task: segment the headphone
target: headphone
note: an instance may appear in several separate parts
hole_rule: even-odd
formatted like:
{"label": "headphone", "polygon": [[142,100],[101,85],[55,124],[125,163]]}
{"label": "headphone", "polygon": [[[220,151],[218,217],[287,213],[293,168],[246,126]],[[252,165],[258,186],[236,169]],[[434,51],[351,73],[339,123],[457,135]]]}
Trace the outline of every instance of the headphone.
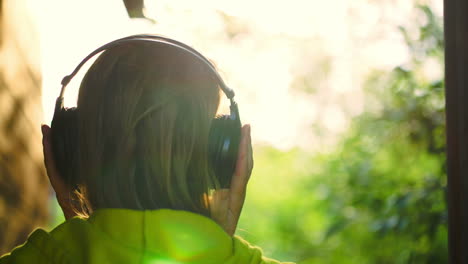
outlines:
{"label": "headphone", "polygon": [[67,108],[63,106],[65,88],[86,62],[100,52],[114,48],[123,44],[134,43],[156,43],[170,46],[178,49],[202,62],[214,76],[220,88],[230,101],[230,114],[217,116],[212,121],[210,129],[208,144],[208,150],[209,160],[215,174],[218,179],[221,188],[228,188],[235,168],[240,140],[241,128],[238,106],[234,99],[235,92],[226,85],[212,63],[196,50],[185,44],[169,38],[156,35],[144,34],[140,34],[121,38],[103,45],[92,52],[81,61],[71,74],[64,77],[61,83],[62,87],[59,95],[56,101],[53,119],[51,124],[52,148],[57,168],[59,172],[68,184],[76,185],[75,177],[77,167],[78,132],[77,107]]}

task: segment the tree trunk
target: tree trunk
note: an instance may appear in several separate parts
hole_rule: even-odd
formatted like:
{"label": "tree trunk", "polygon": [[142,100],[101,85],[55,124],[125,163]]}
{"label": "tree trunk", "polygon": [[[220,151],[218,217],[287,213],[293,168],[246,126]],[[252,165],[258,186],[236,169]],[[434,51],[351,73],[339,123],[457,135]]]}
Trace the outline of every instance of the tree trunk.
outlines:
{"label": "tree trunk", "polygon": [[41,80],[39,66],[39,52],[38,37],[34,29],[34,25],[24,0],[0,0],[0,255],[9,251],[14,247],[24,242],[28,235],[34,228],[46,224],[48,213],[47,207],[48,201],[48,185],[42,160],[42,153],[40,129],[40,124],[42,120],[41,91]]}

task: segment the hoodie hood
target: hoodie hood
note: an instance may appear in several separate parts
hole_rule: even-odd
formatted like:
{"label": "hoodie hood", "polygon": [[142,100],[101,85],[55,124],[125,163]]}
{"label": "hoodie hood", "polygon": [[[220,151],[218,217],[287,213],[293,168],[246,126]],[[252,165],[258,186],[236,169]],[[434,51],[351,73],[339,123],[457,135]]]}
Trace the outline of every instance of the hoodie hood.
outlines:
{"label": "hoodie hood", "polygon": [[96,211],[88,221],[90,225],[101,231],[107,238],[106,243],[118,245],[129,249],[133,249],[135,254],[140,254],[145,263],[151,263],[153,259],[164,260],[176,260],[176,263],[184,262],[191,263],[222,263],[232,254],[232,239],[222,228],[209,218],[189,212],[164,209],[152,211],[138,211],[122,209],[103,209]]}

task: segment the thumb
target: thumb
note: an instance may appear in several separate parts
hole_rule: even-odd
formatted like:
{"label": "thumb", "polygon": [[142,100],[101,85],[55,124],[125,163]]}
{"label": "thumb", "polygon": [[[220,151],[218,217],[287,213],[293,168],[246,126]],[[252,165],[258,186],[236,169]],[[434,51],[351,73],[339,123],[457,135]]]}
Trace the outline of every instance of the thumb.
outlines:
{"label": "thumb", "polygon": [[55,191],[58,202],[61,207],[66,219],[70,218],[76,215],[71,204],[70,196],[71,192],[70,190],[63,180],[56,167],[54,158],[52,150],[51,140],[51,131],[50,127],[46,125],[42,125],[41,129],[43,136],[42,142],[43,146],[44,163],[46,168],[47,174],[52,187]]}

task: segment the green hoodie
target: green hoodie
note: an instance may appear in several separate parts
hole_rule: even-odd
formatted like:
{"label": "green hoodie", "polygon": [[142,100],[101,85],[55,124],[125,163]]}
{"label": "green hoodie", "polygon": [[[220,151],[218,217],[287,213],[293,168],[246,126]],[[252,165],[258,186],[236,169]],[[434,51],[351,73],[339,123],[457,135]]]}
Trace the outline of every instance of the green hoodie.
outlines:
{"label": "green hoodie", "polygon": [[196,264],[218,264],[222,263],[231,264],[267,264],[280,262],[263,257],[260,248],[250,246],[247,242],[236,236],[230,237],[222,228],[209,218],[191,212],[165,209],[150,211],[140,211],[124,209],[99,209],[88,219],[75,217],[63,223],[49,233],[41,229],[37,230],[30,235],[28,241],[0,259],[0,264],[15,263],[87,263],[91,264],[114,263],[171,264],[185,263]]}

